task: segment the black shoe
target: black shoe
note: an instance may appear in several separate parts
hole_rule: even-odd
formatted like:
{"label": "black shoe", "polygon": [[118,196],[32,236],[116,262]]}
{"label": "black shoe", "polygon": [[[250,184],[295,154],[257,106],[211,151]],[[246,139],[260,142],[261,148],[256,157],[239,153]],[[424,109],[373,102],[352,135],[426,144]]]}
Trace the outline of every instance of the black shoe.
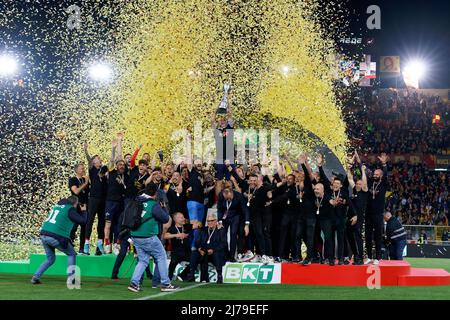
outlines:
{"label": "black shoe", "polygon": [[347,258],[345,258],[344,261],[344,265],[349,265],[350,264],[350,260]]}
{"label": "black shoe", "polygon": [[114,280],[118,280],[119,279],[117,275],[112,275],[111,279]]}
{"label": "black shoe", "polygon": [[302,263],[300,263],[304,266],[310,265],[311,263],[312,262],[308,259],[304,259]]}
{"label": "black shoe", "polygon": [[280,257],[275,257],[274,260],[275,263],[281,263],[282,261]]}
{"label": "black shoe", "polygon": [[293,258],[291,262],[294,263],[298,263],[301,261],[297,258]]}
{"label": "black shoe", "polygon": [[335,264],[335,260],[333,259],[331,260],[329,260],[329,266],[334,266]]}
{"label": "black shoe", "polygon": [[132,283],[130,283],[129,287],[128,285],[128,290],[132,291],[133,292],[137,292],[135,293],[142,291],[142,289],[139,285],[135,285]]}
{"label": "black shoe", "polygon": [[102,254],[102,253],[99,249],[97,246],[95,254],[97,256],[101,256]]}
{"label": "black shoe", "polygon": [[329,264],[329,263],[328,259],[322,259],[320,262],[320,264]]}
{"label": "black shoe", "polygon": [[218,276],[217,283],[218,284],[223,284],[223,277],[222,276]]}
{"label": "black shoe", "polygon": [[188,282],[195,282],[195,276],[193,275],[188,275],[185,281]]}

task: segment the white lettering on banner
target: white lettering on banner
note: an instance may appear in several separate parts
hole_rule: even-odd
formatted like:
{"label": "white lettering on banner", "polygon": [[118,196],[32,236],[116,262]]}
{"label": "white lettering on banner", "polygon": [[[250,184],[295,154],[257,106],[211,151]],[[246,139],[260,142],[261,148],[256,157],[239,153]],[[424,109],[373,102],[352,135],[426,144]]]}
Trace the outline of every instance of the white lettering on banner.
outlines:
{"label": "white lettering on banner", "polygon": [[370,265],[367,269],[366,274],[371,274],[368,278],[366,284],[368,289],[380,289],[381,287],[381,269],[376,265]]}
{"label": "white lettering on banner", "polygon": [[259,271],[263,273],[263,277],[262,278],[263,280],[267,280],[269,275],[270,270],[268,269],[261,268],[263,269],[259,269],[261,270]]}
{"label": "white lettering on banner", "polygon": [[231,267],[226,269],[226,273],[225,277],[231,279],[240,279],[241,275],[241,269],[237,268],[233,268]]}
{"label": "white lettering on banner", "polygon": [[258,268],[247,268],[243,270],[242,278],[245,279],[250,278],[248,279],[256,280],[256,277],[254,273],[256,271],[258,271]]}

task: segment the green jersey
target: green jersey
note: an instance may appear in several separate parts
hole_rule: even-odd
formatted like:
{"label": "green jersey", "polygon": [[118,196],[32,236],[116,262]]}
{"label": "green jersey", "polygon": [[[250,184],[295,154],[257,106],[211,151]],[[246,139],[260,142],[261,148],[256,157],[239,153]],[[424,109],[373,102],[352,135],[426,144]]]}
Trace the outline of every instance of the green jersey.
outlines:
{"label": "green jersey", "polygon": [[143,203],[143,210],[141,216],[141,221],[146,221],[140,225],[135,231],[131,231],[131,237],[150,237],[156,235],[158,235],[159,231],[159,226],[158,222],[154,218],[152,212],[153,207],[157,202],[153,200],[150,200]]}
{"label": "green jersey", "polygon": [[46,231],[62,236],[66,238],[70,238],[70,234],[74,224],[69,217],[69,211],[74,207],[68,203],[63,205],[55,205],[44,222],[42,226],[42,231]]}

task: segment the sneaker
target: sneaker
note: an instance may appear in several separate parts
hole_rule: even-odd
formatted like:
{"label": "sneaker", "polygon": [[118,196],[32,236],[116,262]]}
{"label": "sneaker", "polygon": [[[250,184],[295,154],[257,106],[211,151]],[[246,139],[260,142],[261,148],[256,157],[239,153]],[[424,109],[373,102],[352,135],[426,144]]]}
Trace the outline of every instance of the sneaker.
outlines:
{"label": "sneaker", "polygon": [[372,260],[370,258],[366,258],[368,259],[364,262],[365,265],[373,263],[372,262]]}
{"label": "sneaker", "polygon": [[257,255],[255,255],[253,259],[250,260],[250,262],[255,263],[260,263],[262,260],[261,256]]}
{"label": "sneaker", "polygon": [[267,265],[269,261],[268,262],[268,257],[266,255],[262,255],[260,262],[265,265]]}
{"label": "sneaker", "polygon": [[85,243],[84,246],[83,253],[86,255],[90,255],[89,250],[89,243]]}
{"label": "sneaker", "polygon": [[163,287],[160,285],[152,285],[152,289],[157,289]]}
{"label": "sneaker", "polygon": [[112,253],[117,256],[119,254],[120,250],[120,245],[116,243],[114,245],[113,243],[112,249]]}
{"label": "sneaker", "polygon": [[344,265],[349,265],[350,263],[350,261],[348,257],[347,257],[345,258],[344,259]]}
{"label": "sneaker", "polygon": [[312,262],[308,259],[304,259],[306,260],[303,260],[302,265],[305,266],[312,264],[310,263]]}
{"label": "sneaker", "polygon": [[110,254],[111,252],[111,244],[107,245],[105,245],[104,248],[105,254]]}
{"label": "sneaker", "polygon": [[255,256],[249,249],[244,255],[242,259],[244,263],[245,262],[248,262],[252,260]]}
{"label": "sneaker", "polygon": [[102,254],[102,253],[97,246],[95,253],[96,256],[101,256]]}
{"label": "sneaker", "polygon": [[142,291],[142,288],[138,285],[136,285],[132,283],[130,283],[129,287],[128,285],[128,290],[130,290],[130,291],[138,293],[138,292]]}
{"label": "sneaker", "polygon": [[274,262],[274,258],[270,256],[267,256],[267,260],[269,264],[273,264]]}
{"label": "sneaker", "polygon": [[336,260],[332,259],[330,260],[329,261],[329,266],[334,266],[335,265],[335,261]]}
{"label": "sneaker", "polygon": [[33,285],[40,284],[41,284],[41,283],[40,279],[37,278],[33,276],[31,280],[31,282]]}
{"label": "sneaker", "polygon": [[329,264],[329,260],[328,259],[325,259],[321,260],[320,264]]}
{"label": "sneaker", "polygon": [[237,262],[242,262],[243,256],[243,254],[239,253],[237,257]]}
{"label": "sneaker", "polygon": [[379,263],[380,263],[378,259],[374,259],[373,261],[373,265],[379,265]]}
{"label": "sneaker", "polygon": [[280,257],[275,257],[274,260],[275,263],[281,263],[282,261]]}
{"label": "sneaker", "polygon": [[180,288],[177,286],[175,286],[171,284],[170,284],[166,286],[162,286],[161,289],[162,292],[170,292],[178,290]]}

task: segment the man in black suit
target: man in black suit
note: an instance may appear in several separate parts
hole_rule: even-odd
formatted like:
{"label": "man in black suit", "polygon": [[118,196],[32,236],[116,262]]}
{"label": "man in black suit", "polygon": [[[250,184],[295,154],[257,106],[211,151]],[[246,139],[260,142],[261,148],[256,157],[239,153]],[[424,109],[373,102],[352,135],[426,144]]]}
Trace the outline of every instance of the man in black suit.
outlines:
{"label": "man in black suit", "polygon": [[187,280],[191,282],[195,280],[195,274],[198,264],[200,264],[201,274],[200,280],[203,281],[209,282],[208,269],[208,262],[212,262],[216,269],[218,275],[217,282],[219,284],[223,283],[222,268],[225,263],[226,250],[227,246],[227,236],[225,228],[218,228],[218,223],[217,214],[214,212],[209,212],[206,219],[207,225],[208,226],[201,228],[198,240],[196,242],[196,246],[197,250],[192,251],[190,264],[191,270]]}

